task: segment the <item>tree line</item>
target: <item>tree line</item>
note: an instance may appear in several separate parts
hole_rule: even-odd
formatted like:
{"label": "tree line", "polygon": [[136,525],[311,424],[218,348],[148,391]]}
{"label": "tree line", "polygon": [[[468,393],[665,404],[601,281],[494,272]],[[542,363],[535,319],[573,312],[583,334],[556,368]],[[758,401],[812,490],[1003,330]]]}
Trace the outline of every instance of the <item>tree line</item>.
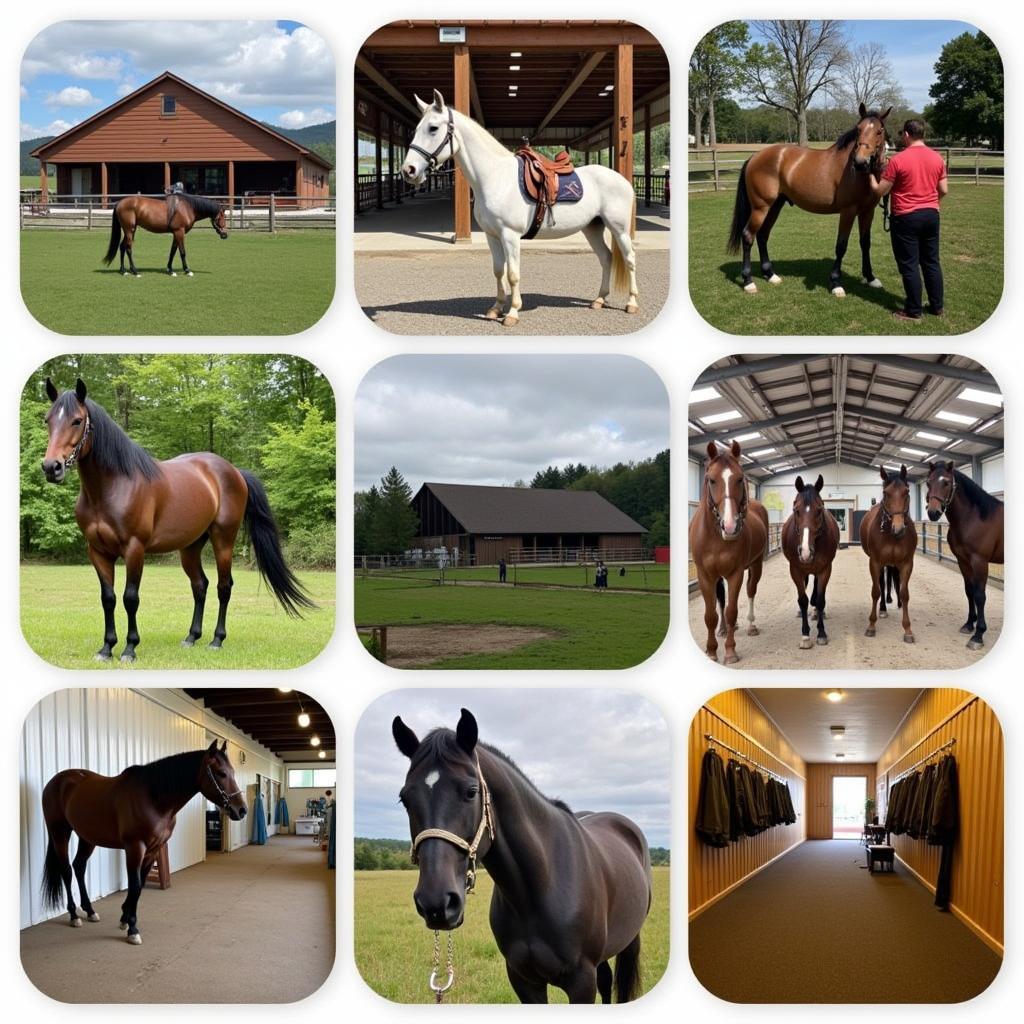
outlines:
{"label": "tree line", "polygon": [[[997,48],[983,32],[965,32],[944,44],[934,66],[935,79],[928,91],[932,101],[921,112],[910,109],[884,45],[875,41],[854,45],[843,20],[776,20],[751,22],[729,21],[708,32],[695,47],[689,63],[689,124],[697,145],[727,142],[832,141],[855,121],[859,104],[878,111],[893,106],[890,124],[900,124],[911,117],[921,117],[929,126],[929,135],[953,145],[985,145],[1001,151],[1004,137],[1003,68]],[[754,106],[743,108],[737,100],[745,100]]]}
{"label": "tree line", "polygon": [[[652,546],[669,545],[670,499],[670,454],[667,448],[651,458],[604,468],[579,464],[562,467],[550,466],[538,471],[529,484],[521,479],[511,486],[596,491],[648,530],[647,545]],[[355,494],[354,523],[354,555],[399,555],[410,549],[414,538],[420,534],[419,519],[411,505],[413,490],[399,470],[392,466],[379,483]]]}
{"label": "tree line", "polygon": [[47,484],[39,468],[49,437],[44,419],[50,407],[43,383],[49,375],[60,390],[73,388],[79,376],[86,382],[89,397],[104,407],[118,425],[159,460],[188,452],[211,451],[240,467],[252,470],[263,480],[292,562],[299,566],[334,566],[336,510],[335,403],[331,386],[317,368],[302,358],[284,355],[114,354],[71,354],[49,360],[27,381],[20,400],[20,547],[22,556],[79,561],[86,549],[73,515],[79,489],[73,473],[64,485]]}

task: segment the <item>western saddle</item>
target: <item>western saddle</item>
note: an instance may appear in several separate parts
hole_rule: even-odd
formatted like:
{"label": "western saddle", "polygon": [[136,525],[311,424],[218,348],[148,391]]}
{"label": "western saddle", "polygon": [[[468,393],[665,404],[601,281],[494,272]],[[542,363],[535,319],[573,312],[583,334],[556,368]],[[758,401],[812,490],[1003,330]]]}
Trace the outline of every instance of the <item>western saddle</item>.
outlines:
{"label": "western saddle", "polygon": [[559,191],[559,177],[575,171],[569,152],[561,151],[553,160],[524,144],[517,149],[515,154],[522,162],[524,187],[529,198],[536,203],[536,211],[533,223],[524,237],[528,239],[536,235],[543,223],[544,219],[557,200]]}

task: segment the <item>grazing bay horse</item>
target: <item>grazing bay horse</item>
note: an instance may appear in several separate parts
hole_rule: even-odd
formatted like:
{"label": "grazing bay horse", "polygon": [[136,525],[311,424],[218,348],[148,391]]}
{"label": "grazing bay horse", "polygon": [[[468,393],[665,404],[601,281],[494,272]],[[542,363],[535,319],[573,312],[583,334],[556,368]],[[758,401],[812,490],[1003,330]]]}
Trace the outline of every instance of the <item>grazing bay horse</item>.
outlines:
{"label": "grazing bay horse", "polygon": [[[518,158],[471,118],[446,105],[442,94],[434,89],[433,104],[414,97],[422,115],[401,166],[405,182],[419,186],[429,174],[451,158],[467,180],[474,196],[473,215],[488,241],[497,291],[495,303],[484,313],[487,320],[501,319],[504,327],[516,325],[522,305],[520,289],[520,242],[533,228],[536,208],[519,187],[520,169]],[[592,309],[603,309],[612,286],[628,294],[626,313],[639,312],[635,253],[630,233],[636,200],[632,183],[612,168],[599,165],[586,165],[575,169],[583,192],[575,202],[558,201],[535,234],[540,239],[562,238],[581,231],[600,262],[602,277],[598,296],[591,302]],[[611,234],[611,248],[605,240],[605,228]]]}
{"label": "grazing bay horse", "polygon": [[135,662],[139,635],[137,625],[140,583],[146,553],[180,552],[181,564],[192,585],[194,612],[190,629],[182,644],[191,648],[201,635],[208,580],[202,565],[202,551],[208,540],[212,544],[218,575],[219,615],[210,648],[219,649],[226,636],[226,616],[233,583],[231,571],[235,539],[244,520],[258,570],[287,613],[298,616],[300,608],[314,606],[285,562],[277,528],[263,485],[255,475],[212,453],[191,453],[160,462],[128,437],[101,406],[87,397],[86,384],[78,378],[76,388],[60,394],[48,377],[45,390],[52,404],[46,418],[50,438],[41,469],[49,483],[62,483],[70,466],[78,466],[80,490],[75,510],[76,521],[88,545],[88,556],[99,578],[106,631],[96,660],[109,661],[116,643],[114,569],[118,557],[125,562],[126,582],[123,599],[129,625],[121,661]]}
{"label": "grazing bay horse", "polygon": [[[913,570],[913,561],[917,543],[916,529],[910,513],[910,490],[906,466],[902,465],[898,473],[889,474],[884,468],[879,469],[883,483],[881,500],[867,511],[860,524],[860,540],[862,549],[869,559],[872,588],[872,607],[865,635],[871,637],[876,636],[876,622],[878,617],[887,617],[884,601],[884,570],[891,566],[895,571],[904,632],[904,643],[915,643],[909,616],[909,580]],[[883,597],[881,612],[878,611],[879,597]]]}
{"label": "grazing bay horse", "polygon": [[413,905],[429,929],[450,931],[463,924],[467,894],[473,890],[478,859],[494,882],[489,921],[514,992],[522,1003],[547,1003],[549,985],[562,989],[573,1003],[592,1004],[599,993],[603,1002],[627,1002],[640,995],[640,933],[652,901],[652,875],[649,851],[642,830],[628,818],[614,812],[573,812],[563,802],[546,798],[504,753],[478,740],[478,725],[473,715],[463,708],[456,730],[435,729],[422,740],[397,716],[391,730],[399,751],[411,760],[400,797],[408,815],[412,839],[411,856],[419,871]]}
{"label": "grazing bay horse", "polygon": [[[120,920],[120,930],[127,930],[127,942],[138,946],[142,941],[137,924],[138,901],[153,862],[174,831],[177,812],[199,792],[237,822],[246,816],[247,808],[226,753],[227,742],[219,749],[215,739],[208,749],[172,755],[143,766],[130,766],[114,778],[78,768],[61,771],[49,780],[42,791],[42,808],[48,835],[42,889],[45,908],[58,909],[65,897],[71,927],[82,927],[72,893],[72,874],[77,881],[81,908],[90,922],[99,922],[86,890],[85,869],[95,847],[125,850],[128,886]],[[69,860],[69,845],[72,832],[79,838],[74,863]]]}
{"label": "grazing bay horse", "polygon": [[742,286],[747,293],[758,291],[751,272],[751,248],[756,237],[763,275],[773,286],[782,282],[774,271],[768,252],[768,240],[782,207],[787,203],[816,214],[840,214],[834,262],[829,275],[829,289],[836,298],[846,296],[841,284],[841,269],[854,219],[858,220],[864,281],[873,288],[883,287],[873,272],[870,259],[871,227],[878,200],[871,191],[868,171],[880,167],[886,144],[885,122],[892,108],[882,113],[867,110],[861,103],[858,123],[827,149],[820,150],[791,144],[770,145],[747,160],[740,172],[728,249],[731,253],[743,249]]}
{"label": "grazing bay horse", "polygon": [[[705,622],[707,629],[706,654],[717,662],[716,622],[719,626],[718,635],[725,636],[725,664],[736,663],[735,637],[739,594],[745,570],[747,574],[746,590],[749,602],[747,636],[756,636],[759,632],[754,622],[754,599],[762,572],[768,537],[768,517],[762,503],[748,497],[746,481],[739,460],[741,449],[738,441],[733,441],[730,449],[720,453],[712,440],[707,447],[709,461],[705,471],[701,501],[689,525],[689,545],[705,607]],[[728,602],[726,606],[726,583],[728,583]],[[716,613],[716,599],[721,615]]]}
{"label": "grazing bay horse", "polygon": [[928,464],[926,507],[929,519],[936,523],[944,513],[948,523],[946,539],[957,560],[964,582],[968,605],[968,618],[959,632],[972,636],[966,646],[973,651],[984,646],[986,589],[990,563],[1004,564],[1004,504],[985,491],[968,476],[956,470],[952,461],[942,463]]}
{"label": "grazing bay horse", "polygon": [[799,609],[802,621],[800,649],[808,649],[812,646],[808,616],[808,600],[806,592],[808,576],[813,576],[814,580],[810,602],[816,610],[817,624],[817,645],[826,645],[828,641],[825,624],[826,591],[839,543],[839,527],[833,516],[825,507],[820,495],[824,485],[823,475],[819,475],[814,485],[806,485],[800,475],[795,480],[796,496],[791,514],[783,525],[781,542],[784,554],[789,564],[790,575],[797,589]]}
{"label": "grazing bay horse", "polygon": [[133,257],[133,242],[138,226],[154,233],[173,233],[173,238],[166,272],[174,278],[173,261],[176,252],[180,252],[182,268],[186,276],[194,276],[186,261],[185,236],[199,220],[209,218],[220,239],[228,238],[224,205],[212,199],[183,193],[173,193],[164,198],[154,198],[137,195],[129,196],[118,201],[113,210],[110,241],[103,262],[108,267],[120,250],[120,273],[125,276],[125,255],[127,254],[131,276],[139,277]]}

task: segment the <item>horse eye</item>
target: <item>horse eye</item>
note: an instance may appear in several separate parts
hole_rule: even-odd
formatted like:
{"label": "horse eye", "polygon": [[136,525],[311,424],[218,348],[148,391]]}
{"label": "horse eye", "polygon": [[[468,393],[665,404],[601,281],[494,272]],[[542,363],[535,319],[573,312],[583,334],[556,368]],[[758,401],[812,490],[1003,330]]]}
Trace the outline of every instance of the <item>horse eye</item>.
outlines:
{"label": "horse eye", "polygon": [[466,796],[467,800],[475,799],[479,791],[477,787],[473,786],[468,788]]}
{"label": "horse eye", "polygon": [[435,133],[439,130],[439,126],[433,125],[429,128],[430,133]]}
{"label": "horse eye", "polygon": [[81,425],[82,421],[82,419],[81,418],[77,418],[72,421],[72,425],[75,426]]}

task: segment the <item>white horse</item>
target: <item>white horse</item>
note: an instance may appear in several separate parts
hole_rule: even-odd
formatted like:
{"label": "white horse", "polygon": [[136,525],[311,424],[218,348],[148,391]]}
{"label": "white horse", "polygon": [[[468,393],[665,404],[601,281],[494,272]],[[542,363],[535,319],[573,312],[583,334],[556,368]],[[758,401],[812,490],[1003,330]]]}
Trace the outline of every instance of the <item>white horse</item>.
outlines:
{"label": "white horse", "polygon": [[[434,89],[434,102],[430,105],[415,97],[422,116],[403,162],[402,173],[408,184],[420,185],[428,173],[451,158],[465,176],[475,196],[474,215],[488,240],[497,287],[496,303],[486,312],[486,319],[502,318],[503,326],[515,326],[522,303],[520,288],[520,242],[535,218],[535,205],[523,197],[519,185],[519,164],[514,155],[471,118],[447,106],[440,92]],[[561,238],[582,231],[601,263],[602,279],[598,297],[590,304],[593,309],[603,308],[613,282],[616,290],[628,291],[626,313],[638,313],[636,262],[630,231],[635,202],[632,183],[612,169],[599,165],[587,165],[576,168],[583,188],[583,197],[575,203],[558,203],[553,210],[554,223],[547,216],[536,237],[544,239]],[[609,248],[604,233],[607,226],[614,244]]]}

